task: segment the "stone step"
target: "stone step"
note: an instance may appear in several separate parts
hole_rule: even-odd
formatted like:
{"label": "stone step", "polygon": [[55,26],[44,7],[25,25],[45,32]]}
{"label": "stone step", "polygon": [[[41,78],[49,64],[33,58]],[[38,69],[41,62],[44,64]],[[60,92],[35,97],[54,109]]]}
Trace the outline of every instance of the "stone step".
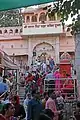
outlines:
{"label": "stone step", "polygon": [[18,94],[20,98],[20,102],[22,105],[24,101],[25,91],[25,87],[21,87],[20,85]]}

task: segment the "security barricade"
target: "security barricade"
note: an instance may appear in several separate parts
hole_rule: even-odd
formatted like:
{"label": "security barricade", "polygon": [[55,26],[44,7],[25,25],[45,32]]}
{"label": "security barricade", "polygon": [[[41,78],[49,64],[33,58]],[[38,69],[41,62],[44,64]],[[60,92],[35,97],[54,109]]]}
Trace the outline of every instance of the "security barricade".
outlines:
{"label": "security barricade", "polygon": [[74,78],[57,78],[55,79],[45,79],[44,82],[44,91],[49,91],[53,90],[54,92],[59,91],[61,91],[62,95],[65,95],[63,96],[70,98],[68,97],[72,98],[70,97],[75,98],[77,97],[77,80]]}

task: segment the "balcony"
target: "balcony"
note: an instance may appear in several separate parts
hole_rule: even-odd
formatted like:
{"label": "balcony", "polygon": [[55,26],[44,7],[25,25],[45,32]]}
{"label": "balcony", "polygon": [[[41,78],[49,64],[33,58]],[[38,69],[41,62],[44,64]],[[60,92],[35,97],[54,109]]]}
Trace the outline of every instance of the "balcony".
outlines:
{"label": "balcony", "polygon": [[23,24],[23,30],[22,34],[23,36],[32,35],[37,35],[50,34],[58,34],[63,33],[63,28],[61,22],[53,22],[49,21],[51,22],[40,23],[28,24]]}
{"label": "balcony", "polygon": [[0,40],[2,40],[5,39],[3,40],[8,39],[21,39],[22,27],[18,27],[20,26],[16,27],[1,27],[0,30]]}

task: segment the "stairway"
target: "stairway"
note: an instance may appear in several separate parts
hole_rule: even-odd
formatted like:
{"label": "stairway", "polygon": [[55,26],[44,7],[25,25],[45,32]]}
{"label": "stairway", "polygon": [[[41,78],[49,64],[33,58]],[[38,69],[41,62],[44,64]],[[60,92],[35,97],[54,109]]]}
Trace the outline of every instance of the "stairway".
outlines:
{"label": "stairway", "polygon": [[18,90],[18,94],[20,98],[20,102],[22,105],[24,101],[25,91],[25,87],[19,86]]}
{"label": "stairway", "polygon": [[11,90],[13,95],[15,95],[17,93],[19,95],[20,99],[20,103],[23,104],[25,95],[25,86],[22,86],[20,83],[16,83],[16,81],[13,82],[13,86],[12,90]]}

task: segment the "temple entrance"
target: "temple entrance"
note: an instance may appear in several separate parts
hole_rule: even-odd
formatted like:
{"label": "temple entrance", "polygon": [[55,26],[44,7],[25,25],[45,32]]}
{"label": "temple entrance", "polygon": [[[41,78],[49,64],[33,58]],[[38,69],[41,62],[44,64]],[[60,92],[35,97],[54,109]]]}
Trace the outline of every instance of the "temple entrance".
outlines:
{"label": "temple entrance", "polygon": [[43,53],[39,56],[38,57],[37,59],[40,61],[44,61],[45,62],[47,58],[48,60],[49,55],[45,52]]}
{"label": "temple entrance", "polygon": [[35,46],[33,50],[34,54],[35,53],[33,57],[34,57],[34,61],[37,60],[41,62],[45,61],[50,57],[54,58],[55,61],[55,52],[54,48],[51,44],[44,42],[42,43],[41,43]]}

